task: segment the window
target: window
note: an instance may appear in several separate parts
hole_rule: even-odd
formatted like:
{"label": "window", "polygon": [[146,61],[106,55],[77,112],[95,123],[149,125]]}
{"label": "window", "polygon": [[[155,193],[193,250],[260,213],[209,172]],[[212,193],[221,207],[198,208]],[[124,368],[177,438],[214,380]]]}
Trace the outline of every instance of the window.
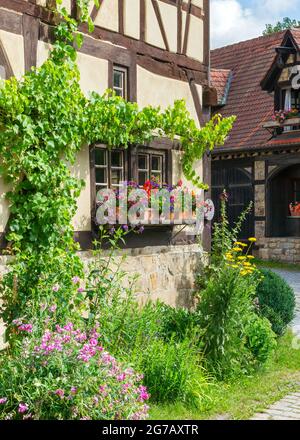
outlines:
{"label": "window", "polygon": [[128,99],[128,72],[127,68],[120,67],[118,66],[114,66],[113,71],[113,89],[118,96],[120,96],[125,99]]}
{"label": "window", "polygon": [[95,148],[95,173],[96,191],[105,188],[116,188],[120,186],[125,177],[125,158],[124,156],[125,152],[121,150],[109,150],[103,147],[97,146]]}
{"label": "window", "polygon": [[165,160],[165,153],[149,153],[143,152],[138,154],[138,166],[137,175],[138,173],[137,180],[139,185],[141,186],[149,179],[153,176],[161,182],[165,180],[164,170]]}
{"label": "window", "polygon": [[300,179],[297,179],[293,180],[293,201],[295,202],[300,201]]}

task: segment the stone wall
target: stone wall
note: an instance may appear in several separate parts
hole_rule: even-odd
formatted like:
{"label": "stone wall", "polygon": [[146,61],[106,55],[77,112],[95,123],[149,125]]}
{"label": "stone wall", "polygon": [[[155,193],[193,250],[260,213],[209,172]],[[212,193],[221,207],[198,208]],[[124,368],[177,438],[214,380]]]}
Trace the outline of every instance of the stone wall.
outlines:
{"label": "stone wall", "polygon": [[[122,263],[122,269],[128,273],[128,278],[138,275],[134,289],[138,300],[142,303],[146,302],[149,298],[153,300],[159,299],[173,306],[181,306],[188,307],[192,305],[193,299],[192,293],[195,287],[195,277],[197,272],[203,268],[207,261],[207,255],[199,245],[179,245],[175,246],[169,246],[149,247],[121,250],[115,258],[116,263],[121,262],[121,260],[126,254],[126,258]],[[7,265],[8,261],[7,257],[0,256],[0,277],[7,269]],[[81,252],[80,254],[86,266],[92,261],[93,257],[91,252]],[[3,341],[4,329],[0,322],[0,348]]]}
{"label": "stone wall", "polygon": [[254,252],[257,257],[265,260],[269,260],[280,261],[290,263],[300,263],[300,238],[288,237],[279,238],[275,237],[273,238],[269,238],[261,237],[257,236],[258,239],[257,244],[257,248]]}

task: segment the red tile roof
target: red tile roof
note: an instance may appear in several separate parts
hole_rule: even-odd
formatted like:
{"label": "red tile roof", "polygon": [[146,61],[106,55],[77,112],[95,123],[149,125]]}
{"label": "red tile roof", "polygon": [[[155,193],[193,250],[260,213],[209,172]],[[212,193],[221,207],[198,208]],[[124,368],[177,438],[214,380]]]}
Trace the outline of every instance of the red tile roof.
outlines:
{"label": "red tile roof", "polygon": [[211,69],[211,82],[217,91],[218,103],[220,105],[222,105],[226,104],[231,78],[231,70],[227,69]]}
{"label": "red tile roof", "polygon": [[[250,40],[213,50],[211,53],[211,65],[213,69],[212,76],[212,85],[216,87],[219,93],[222,93],[221,81],[220,78],[224,76],[224,69],[232,71],[232,77],[227,99],[226,105],[220,109],[220,113],[224,116],[236,115],[237,119],[226,143],[225,146],[229,148],[254,148],[264,146],[270,139],[270,133],[262,127],[263,122],[269,120],[273,113],[274,105],[274,96],[262,90],[260,83],[271,66],[276,57],[275,48],[281,45],[283,39],[286,31],[282,31],[268,36],[263,36]],[[292,33],[296,43],[300,45],[300,30],[293,30]],[[220,69],[222,69],[218,75],[215,71]]]}

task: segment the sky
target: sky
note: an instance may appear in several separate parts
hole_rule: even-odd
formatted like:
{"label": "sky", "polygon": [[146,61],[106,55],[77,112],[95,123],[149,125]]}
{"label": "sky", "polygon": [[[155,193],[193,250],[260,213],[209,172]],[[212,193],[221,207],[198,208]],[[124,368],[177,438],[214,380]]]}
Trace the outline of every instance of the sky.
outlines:
{"label": "sky", "polygon": [[300,20],[300,0],[211,0],[211,42],[212,48],[220,47],[240,41],[256,37],[261,35],[267,23],[275,24],[277,21],[281,21],[285,17],[294,18]]}

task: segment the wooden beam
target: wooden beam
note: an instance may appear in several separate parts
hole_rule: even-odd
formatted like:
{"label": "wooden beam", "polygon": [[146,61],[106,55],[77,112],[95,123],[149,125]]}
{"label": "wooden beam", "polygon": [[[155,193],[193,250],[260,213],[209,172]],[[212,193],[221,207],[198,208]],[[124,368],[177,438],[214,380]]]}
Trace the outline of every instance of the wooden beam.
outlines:
{"label": "wooden beam", "polygon": [[203,41],[204,52],[203,57],[203,61],[206,66],[210,66],[210,4],[209,0],[203,0],[204,12],[205,13],[203,21],[204,43]]}
{"label": "wooden beam", "polygon": [[181,54],[182,48],[182,0],[177,0],[177,53],[180,54]]}
{"label": "wooden beam", "polygon": [[124,0],[118,0],[118,19],[119,33],[123,35],[124,33]]}
{"label": "wooden beam", "polygon": [[140,40],[141,42],[145,42],[146,30],[146,5],[145,0],[140,0]]}
{"label": "wooden beam", "polygon": [[159,7],[157,0],[151,0],[153,8],[155,12],[156,17],[159,25],[160,30],[164,43],[166,50],[170,51],[170,49],[166,33],[162,19]]}
{"label": "wooden beam", "polygon": [[194,76],[192,72],[187,72],[187,75],[189,82],[190,89],[192,96],[196,112],[200,126],[203,126],[206,122],[204,118],[203,113],[201,102],[196,84]]}
{"label": "wooden beam", "polygon": [[94,5],[90,16],[93,21],[95,20],[101,7],[104,0],[99,0],[99,8],[95,5]]}
{"label": "wooden beam", "polygon": [[184,39],[182,52],[185,56],[186,55],[188,43],[189,34],[190,22],[190,16],[191,4],[191,0],[189,0],[187,10],[186,20],[185,27]]}
{"label": "wooden beam", "polygon": [[[15,11],[19,13],[23,13],[39,18],[44,21],[48,23],[54,23],[55,19],[55,14],[44,7],[22,0],[0,0],[0,7],[6,8],[6,9]],[[2,10],[1,13],[2,15]]]}
{"label": "wooden beam", "polygon": [[2,9],[0,13],[0,29],[9,32],[17,34],[22,34],[22,17],[21,15],[11,11],[6,10]]}
{"label": "wooden beam", "polygon": [[38,18],[24,14],[22,19],[23,23],[24,52],[25,70],[26,71],[30,70],[33,66],[35,67],[37,63],[37,52],[39,33],[39,26],[40,22]]}
{"label": "wooden beam", "polygon": [[[208,71],[207,67],[200,62],[192,58],[183,55],[165,51],[164,49],[157,48],[142,41],[133,39],[124,35],[96,26],[93,33],[91,35],[96,39],[108,41],[116,45],[124,47],[140,55],[147,55],[163,62],[171,62],[179,66],[189,69],[204,72]],[[79,29],[87,35],[88,31],[87,25],[82,25]]]}

